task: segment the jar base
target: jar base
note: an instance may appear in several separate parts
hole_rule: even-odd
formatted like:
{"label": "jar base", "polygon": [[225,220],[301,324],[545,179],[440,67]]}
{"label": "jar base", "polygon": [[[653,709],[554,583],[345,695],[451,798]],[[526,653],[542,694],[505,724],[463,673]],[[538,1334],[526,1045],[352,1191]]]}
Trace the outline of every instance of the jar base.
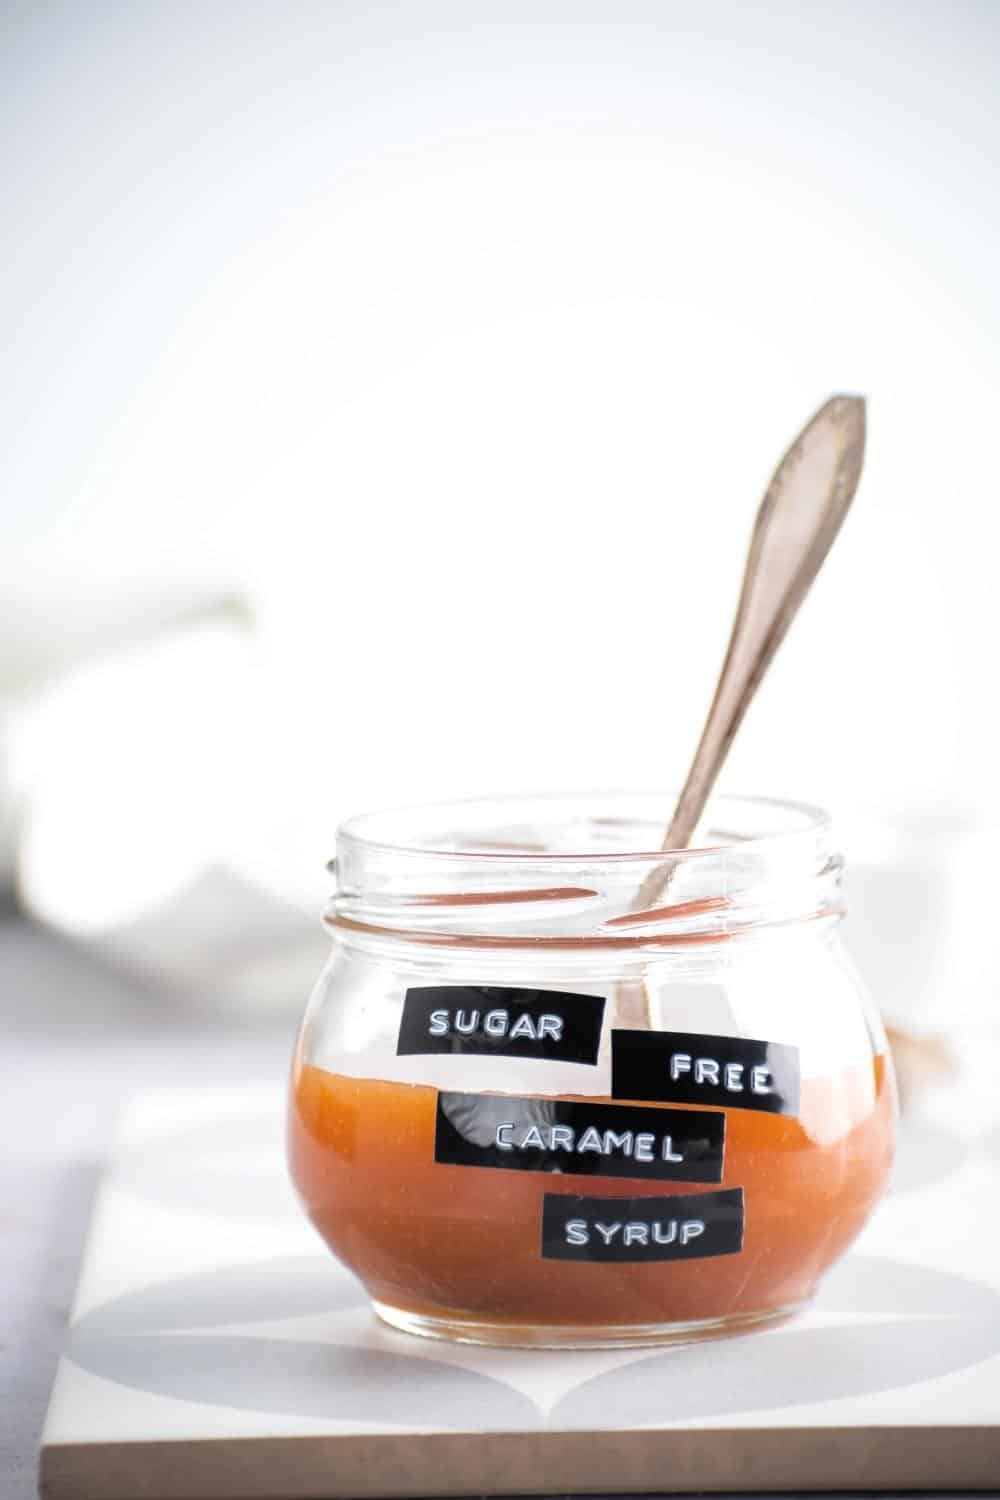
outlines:
{"label": "jar base", "polygon": [[379,1318],[394,1329],[427,1339],[497,1347],[551,1349],[615,1349],[691,1342],[729,1336],[785,1321],[797,1314],[806,1304],[801,1302],[765,1310],[706,1319],[663,1323],[619,1325],[543,1325],[494,1322],[450,1316],[436,1316],[413,1312],[373,1300],[372,1307]]}

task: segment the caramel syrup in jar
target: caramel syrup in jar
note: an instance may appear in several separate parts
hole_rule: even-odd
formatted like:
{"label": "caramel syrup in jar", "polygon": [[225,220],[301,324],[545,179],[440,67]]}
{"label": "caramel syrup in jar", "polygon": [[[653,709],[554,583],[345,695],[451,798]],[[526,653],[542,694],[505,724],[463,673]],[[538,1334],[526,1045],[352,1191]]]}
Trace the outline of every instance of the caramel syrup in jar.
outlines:
{"label": "caramel syrup in jar", "polygon": [[803,1080],[797,1117],[728,1108],[722,1188],[743,1188],[745,1209],[743,1248],[740,1253],[682,1260],[590,1263],[540,1258],[539,1238],[543,1198],[553,1191],[635,1199],[705,1192],[704,1184],[589,1176],[585,1180],[557,1173],[472,1169],[435,1162],[436,1089],[429,1086],[348,1077],[298,1062],[293,1071],[289,1146],[292,1175],[309,1217],[334,1254],[359,1277],[375,1302],[424,1318],[552,1328],[601,1328],[763,1318],[793,1309],[811,1296],[819,1279],[857,1235],[884,1189],[893,1154],[895,1103],[891,1065],[879,1054],[867,1065]]}

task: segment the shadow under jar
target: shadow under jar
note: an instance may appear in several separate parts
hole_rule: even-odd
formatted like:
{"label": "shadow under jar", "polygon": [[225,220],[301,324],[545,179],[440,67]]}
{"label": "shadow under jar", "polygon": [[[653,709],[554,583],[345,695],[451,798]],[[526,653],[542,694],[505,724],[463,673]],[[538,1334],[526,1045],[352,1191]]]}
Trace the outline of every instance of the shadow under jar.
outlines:
{"label": "shadow under jar", "polygon": [[[886,1185],[894,1148],[896,1093],[882,1026],[840,946],[840,867],[825,814],[810,807],[760,799],[719,798],[705,846],[667,857],[655,851],[671,800],[664,794],[595,794],[466,802],[364,815],[338,833],[332,957],[309,1003],[293,1062],[289,1140],[291,1173],[309,1217],[334,1254],[361,1279],[382,1319],[413,1334],[494,1344],[609,1347],[710,1336],[785,1317],[810,1299],[820,1279],[855,1238]],[[670,868],[655,909],[634,910],[644,877]]]}

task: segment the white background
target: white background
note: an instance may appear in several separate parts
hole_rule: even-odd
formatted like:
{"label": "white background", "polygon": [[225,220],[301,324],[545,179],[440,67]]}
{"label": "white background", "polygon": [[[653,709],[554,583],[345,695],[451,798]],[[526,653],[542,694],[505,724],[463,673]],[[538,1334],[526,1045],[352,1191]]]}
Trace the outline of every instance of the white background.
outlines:
{"label": "white background", "polygon": [[[177,700],[169,716],[208,792],[252,841],[287,815],[311,831],[292,857],[318,872],[339,818],[366,806],[481,791],[675,783],[684,772],[724,646],[752,516],[773,464],[813,407],[838,388],[870,397],[870,457],[854,512],[744,731],[724,780],[729,789],[803,797],[892,828],[921,869],[954,859],[954,837],[992,824],[998,742],[994,706],[1000,91],[996,88],[1000,10],[995,4],[490,3],[74,3],[6,6],[2,99],[7,254],[0,470],[0,670],[11,720],[29,688],[143,620],[235,592],[251,598],[260,630],[243,751],[213,771],[211,714]],[[140,791],[122,811],[134,707],[124,700],[88,727],[92,770],[73,794],[103,826],[137,822]],[[171,799],[171,763],[152,766],[144,748],[146,814]],[[93,869],[93,829],[78,841]]]}

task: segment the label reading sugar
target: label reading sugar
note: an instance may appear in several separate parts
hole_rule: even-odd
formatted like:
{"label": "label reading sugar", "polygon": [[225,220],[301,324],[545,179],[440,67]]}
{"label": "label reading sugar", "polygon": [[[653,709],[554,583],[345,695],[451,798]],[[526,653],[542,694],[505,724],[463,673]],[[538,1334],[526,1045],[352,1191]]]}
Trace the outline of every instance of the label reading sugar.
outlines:
{"label": "label reading sugar", "polygon": [[397,1046],[397,1055],[445,1053],[528,1057],[591,1065],[596,1065],[605,1003],[604,996],[522,988],[473,986],[409,987],[405,996]]}
{"label": "label reading sugar", "polygon": [[753,1039],[722,1037],[692,1033],[614,1029],[612,1033],[612,1094],[614,1098],[702,1104],[754,1110],[796,1116],[799,1108],[799,1052],[795,1046]]}
{"label": "label reading sugar", "polygon": [[602,1198],[546,1193],[543,1197],[542,1258],[594,1262],[634,1262],[695,1259],[740,1253],[743,1245],[744,1209],[742,1188],[698,1194],[655,1197]]}
{"label": "label reading sugar", "polygon": [[452,1165],[596,1176],[717,1183],[722,1181],[725,1121],[723,1112],[648,1107],[443,1091],[438,1094],[434,1161]]}

